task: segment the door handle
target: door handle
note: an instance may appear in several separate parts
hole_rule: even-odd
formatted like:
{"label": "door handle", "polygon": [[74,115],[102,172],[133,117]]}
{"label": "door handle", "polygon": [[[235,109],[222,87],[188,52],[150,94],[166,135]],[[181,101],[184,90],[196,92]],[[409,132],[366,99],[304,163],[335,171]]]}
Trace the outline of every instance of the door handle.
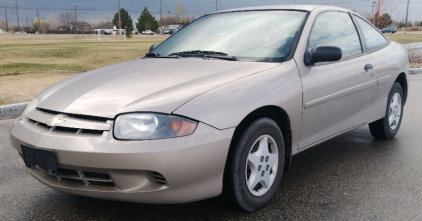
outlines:
{"label": "door handle", "polygon": [[369,72],[373,70],[373,65],[369,64],[367,64],[367,66],[366,64],[364,68],[366,72]]}

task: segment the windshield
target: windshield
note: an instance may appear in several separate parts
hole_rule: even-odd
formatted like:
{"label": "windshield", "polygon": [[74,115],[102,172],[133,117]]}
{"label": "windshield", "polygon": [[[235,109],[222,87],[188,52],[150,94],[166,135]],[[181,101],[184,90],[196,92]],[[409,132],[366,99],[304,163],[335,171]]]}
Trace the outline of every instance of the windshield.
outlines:
{"label": "windshield", "polygon": [[275,62],[285,61],[289,55],[295,38],[305,17],[306,13],[298,11],[251,11],[247,12],[220,13],[204,16],[181,30],[164,42],[154,50],[154,53],[164,56],[180,52],[198,51],[221,52],[234,57],[239,61],[252,61]]}

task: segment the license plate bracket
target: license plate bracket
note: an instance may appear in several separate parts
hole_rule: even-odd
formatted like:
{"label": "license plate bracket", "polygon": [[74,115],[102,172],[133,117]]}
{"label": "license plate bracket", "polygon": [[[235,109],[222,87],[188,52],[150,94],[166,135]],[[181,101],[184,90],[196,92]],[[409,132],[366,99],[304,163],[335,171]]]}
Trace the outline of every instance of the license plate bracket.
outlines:
{"label": "license plate bracket", "polygon": [[43,170],[49,174],[53,176],[57,176],[58,175],[56,162],[56,158],[54,152],[51,150],[43,149],[21,144],[21,147],[23,155],[25,166],[31,169],[35,170],[35,167],[38,166]]}

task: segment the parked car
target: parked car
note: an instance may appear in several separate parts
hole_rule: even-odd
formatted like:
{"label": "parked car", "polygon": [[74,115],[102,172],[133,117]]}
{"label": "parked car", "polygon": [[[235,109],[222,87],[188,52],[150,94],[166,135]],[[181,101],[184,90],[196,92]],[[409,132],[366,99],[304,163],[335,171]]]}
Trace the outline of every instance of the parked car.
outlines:
{"label": "parked car", "polygon": [[398,31],[394,28],[393,28],[389,27],[391,28],[386,28],[382,30],[382,33],[392,33],[393,34],[397,32]]}
{"label": "parked car", "polygon": [[16,31],[12,31],[14,30],[10,31],[10,33],[16,33]]}
{"label": "parked car", "polygon": [[52,189],[85,196],[145,203],[184,203],[223,195],[228,204],[249,211],[260,209],[269,203],[278,190],[284,173],[289,170],[292,156],[346,132],[369,124],[371,135],[378,139],[393,139],[399,130],[408,93],[408,54],[403,45],[390,41],[369,22],[357,13],[338,7],[296,5],[237,9],[203,16],[181,30],[159,45],[153,45],[144,58],[83,73],[60,82],[41,92],[27,107],[20,118],[15,120],[10,130],[11,143],[19,153],[31,175]]}
{"label": "parked car", "polygon": [[103,34],[106,35],[112,35],[112,33],[107,31],[104,31]]}
{"label": "parked car", "polygon": [[145,30],[147,31],[142,31],[142,35],[153,35],[156,33],[150,30]]}
{"label": "parked car", "polygon": [[29,34],[35,34],[35,30],[33,29],[29,29],[29,31],[28,29],[26,33]]}

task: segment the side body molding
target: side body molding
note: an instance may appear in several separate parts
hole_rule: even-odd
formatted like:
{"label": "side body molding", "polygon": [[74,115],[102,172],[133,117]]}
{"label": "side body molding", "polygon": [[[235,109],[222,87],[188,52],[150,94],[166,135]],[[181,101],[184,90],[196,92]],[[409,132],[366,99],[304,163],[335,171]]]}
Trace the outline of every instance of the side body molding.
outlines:
{"label": "side body molding", "polygon": [[377,85],[377,80],[373,80],[368,82],[340,91],[335,93],[318,99],[305,103],[305,109],[307,109],[320,104],[339,98],[343,97],[347,95],[351,94],[364,90],[374,87]]}

